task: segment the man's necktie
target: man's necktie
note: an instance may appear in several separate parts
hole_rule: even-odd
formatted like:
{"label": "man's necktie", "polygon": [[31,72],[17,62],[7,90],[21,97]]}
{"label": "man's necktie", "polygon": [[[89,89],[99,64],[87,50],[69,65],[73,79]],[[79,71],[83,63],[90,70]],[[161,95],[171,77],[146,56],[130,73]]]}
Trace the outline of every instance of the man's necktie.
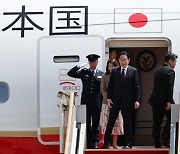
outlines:
{"label": "man's necktie", "polygon": [[124,79],[125,75],[125,69],[122,69],[121,76],[122,79]]}

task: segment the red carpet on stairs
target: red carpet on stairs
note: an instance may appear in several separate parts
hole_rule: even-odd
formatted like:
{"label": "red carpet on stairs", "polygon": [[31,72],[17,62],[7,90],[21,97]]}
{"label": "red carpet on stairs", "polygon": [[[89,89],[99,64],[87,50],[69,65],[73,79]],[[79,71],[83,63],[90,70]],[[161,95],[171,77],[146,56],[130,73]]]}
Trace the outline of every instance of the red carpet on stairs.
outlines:
{"label": "red carpet on stairs", "polygon": [[149,148],[151,149],[145,148],[141,148],[137,149],[116,149],[118,150],[114,149],[96,149],[98,150],[92,149],[86,149],[84,153],[85,154],[169,154],[169,149],[157,149]]}

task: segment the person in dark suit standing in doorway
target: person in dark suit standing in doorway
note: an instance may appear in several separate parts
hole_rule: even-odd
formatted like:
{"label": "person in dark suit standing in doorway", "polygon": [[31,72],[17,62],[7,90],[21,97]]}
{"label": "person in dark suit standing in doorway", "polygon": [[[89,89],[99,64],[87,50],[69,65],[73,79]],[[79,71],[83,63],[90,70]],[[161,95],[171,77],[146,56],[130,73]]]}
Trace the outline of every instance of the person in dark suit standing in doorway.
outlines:
{"label": "person in dark suit standing in doorway", "polygon": [[110,138],[113,126],[119,113],[119,111],[121,111],[124,123],[125,147],[124,145],[123,149],[128,149],[132,148],[133,139],[132,120],[132,108],[136,109],[140,107],[141,97],[141,90],[140,81],[137,69],[133,67],[128,65],[130,61],[130,57],[128,52],[124,51],[120,53],[118,60],[120,64],[120,66],[115,68],[112,72],[110,78],[108,86],[107,95],[107,99],[108,105],[110,109],[109,119],[106,130],[104,140],[104,145],[100,148],[105,149],[109,148],[110,142]]}
{"label": "person in dark suit standing in doorway", "polygon": [[[88,149],[93,148],[98,148],[99,138],[99,125],[101,109],[102,103],[101,104],[100,85],[100,80],[102,76],[104,73],[101,71],[97,69],[98,62],[98,58],[100,58],[100,56],[95,54],[91,54],[85,57],[88,58],[89,64],[90,69],[84,68],[83,68],[87,63],[81,64],[83,65],[73,67],[67,74],[71,77],[78,78],[80,78],[82,82],[83,86],[81,100],[81,104],[85,104],[86,106],[86,120],[87,140],[87,147]],[[92,127],[91,125],[92,123]]]}
{"label": "person in dark suit standing in doorway", "polygon": [[[153,126],[152,135],[154,140],[155,148],[162,148],[160,140],[160,136],[162,141],[162,145],[169,148],[170,133],[171,113],[171,104],[174,104],[173,95],[173,91],[175,76],[175,71],[173,70],[175,67],[178,56],[172,53],[167,53],[165,56],[165,63],[160,67],[159,67],[155,73],[154,78],[154,86],[152,92],[152,93],[149,99],[149,103],[151,104],[153,113]],[[167,119],[167,121],[162,133],[162,135],[160,135],[161,133],[161,124],[165,115],[166,115]]]}

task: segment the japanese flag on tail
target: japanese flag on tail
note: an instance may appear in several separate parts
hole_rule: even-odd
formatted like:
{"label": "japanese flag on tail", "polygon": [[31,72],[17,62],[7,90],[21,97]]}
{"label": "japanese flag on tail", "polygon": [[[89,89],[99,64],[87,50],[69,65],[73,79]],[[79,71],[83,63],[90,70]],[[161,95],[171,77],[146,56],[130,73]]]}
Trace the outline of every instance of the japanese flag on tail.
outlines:
{"label": "japanese flag on tail", "polygon": [[151,8],[141,9],[132,9],[125,8],[127,9],[118,8],[114,10],[114,32],[117,33],[161,33],[162,31],[162,9],[160,8],[155,8],[149,9]]}

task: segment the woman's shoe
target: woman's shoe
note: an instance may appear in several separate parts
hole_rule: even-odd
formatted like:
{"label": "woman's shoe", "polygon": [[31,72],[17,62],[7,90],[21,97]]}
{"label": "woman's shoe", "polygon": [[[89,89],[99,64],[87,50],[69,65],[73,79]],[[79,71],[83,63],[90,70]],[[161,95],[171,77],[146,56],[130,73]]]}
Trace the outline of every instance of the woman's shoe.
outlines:
{"label": "woman's shoe", "polygon": [[110,145],[105,145],[105,144],[99,149],[109,149]]}

